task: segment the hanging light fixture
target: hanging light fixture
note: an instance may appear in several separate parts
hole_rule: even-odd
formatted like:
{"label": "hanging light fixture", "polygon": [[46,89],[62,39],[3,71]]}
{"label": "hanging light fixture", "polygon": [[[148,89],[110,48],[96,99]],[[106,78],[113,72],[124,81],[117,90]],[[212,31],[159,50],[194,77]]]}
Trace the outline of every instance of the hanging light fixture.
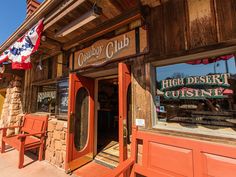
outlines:
{"label": "hanging light fixture", "polygon": [[95,4],[97,3],[95,3],[90,11],[87,12],[81,16],[77,19],[73,21],[56,33],[56,37],[63,37],[74,31],[84,25],[90,22],[100,16],[102,12],[102,9]]}
{"label": "hanging light fixture", "polygon": [[41,54],[39,62],[36,69],[40,71],[44,70],[43,69],[42,60],[42,56]]}

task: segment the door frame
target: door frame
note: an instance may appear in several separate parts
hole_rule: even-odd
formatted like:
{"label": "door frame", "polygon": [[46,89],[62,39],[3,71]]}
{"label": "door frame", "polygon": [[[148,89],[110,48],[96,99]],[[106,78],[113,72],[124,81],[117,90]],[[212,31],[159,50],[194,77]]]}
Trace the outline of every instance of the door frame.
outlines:
{"label": "door frame", "polygon": [[[129,85],[132,84],[131,77],[131,67],[127,63],[121,62],[119,63],[118,64],[118,78],[119,86],[118,90],[119,96],[119,161],[120,163],[124,161],[128,158],[128,147],[127,138],[129,138],[128,135],[127,122],[128,118],[127,101],[127,96]],[[131,89],[131,93],[132,95],[132,91]]]}
{"label": "door frame", "polygon": [[93,154],[94,158],[97,154],[97,136],[98,120],[98,113],[97,115],[98,111],[98,82],[101,80],[112,79],[117,78],[118,80],[118,74],[113,75],[100,77],[95,79],[94,97],[94,112],[95,110],[94,115],[94,156]]}

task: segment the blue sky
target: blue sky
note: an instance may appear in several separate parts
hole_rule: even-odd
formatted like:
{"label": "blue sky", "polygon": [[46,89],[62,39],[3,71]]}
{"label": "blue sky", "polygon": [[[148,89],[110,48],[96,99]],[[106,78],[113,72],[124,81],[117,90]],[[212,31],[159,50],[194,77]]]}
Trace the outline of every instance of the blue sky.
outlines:
{"label": "blue sky", "polygon": [[0,29],[0,44],[7,40],[8,37],[21,25],[24,20],[26,16],[26,0],[0,0],[1,4],[0,17],[0,24],[1,22]]}
{"label": "blue sky", "polygon": [[[26,0],[0,0],[1,5],[0,16],[0,45],[7,40],[14,31],[21,25],[24,20],[26,16]],[[39,0],[39,2],[42,2],[44,0]]]}
{"label": "blue sky", "polygon": [[228,66],[228,73],[232,74],[236,74],[235,67],[235,59],[233,56],[232,58],[227,61],[228,62],[222,60],[218,61],[214,64],[215,63],[205,64],[207,65],[201,64],[194,65],[183,63],[177,64],[160,67],[157,67],[157,79],[158,81],[163,80],[169,77],[173,77],[174,73],[180,73],[184,75],[185,77],[190,76],[203,76],[208,74],[211,73],[211,74],[216,73],[226,73],[226,63]]}

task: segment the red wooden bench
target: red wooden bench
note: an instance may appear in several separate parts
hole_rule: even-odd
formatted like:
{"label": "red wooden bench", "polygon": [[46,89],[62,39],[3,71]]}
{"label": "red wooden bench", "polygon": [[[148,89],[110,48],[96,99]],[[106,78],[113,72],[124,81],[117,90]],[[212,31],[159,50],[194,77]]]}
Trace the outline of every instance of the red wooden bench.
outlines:
{"label": "red wooden bench", "polygon": [[218,142],[210,142],[203,140],[199,140],[191,138],[168,135],[151,131],[139,130],[135,127],[132,128],[131,156],[128,159],[120,163],[117,168],[114,169],[102,177],[134,177],[140,175],[148,177],[178,177],[182,176],[191,177],[220,176],[235,177],[236,163],[235,165],[236,153],[236,146],[233,144],[228,145]]}
{"label": "red wooden bench", "polygon": [[[44,147],[48,120],[48,116],[36,115],[28,114],[24,116],[24,117],[22,126],[17,126],[0,128],[0,131],[2,131],[1,149],[1,153],[5,153],[5,144],[7,144],[11,146],[19,151],[19,159],[18,168],[23,168],[24,158],[24,152],[31,149],[39,148],[39,152],[38,159],[40,162],[42,159]],[[6,136],[7,130],[7,129],[11,128],[20,128],[19,134],[17,135],[10,136]]]}

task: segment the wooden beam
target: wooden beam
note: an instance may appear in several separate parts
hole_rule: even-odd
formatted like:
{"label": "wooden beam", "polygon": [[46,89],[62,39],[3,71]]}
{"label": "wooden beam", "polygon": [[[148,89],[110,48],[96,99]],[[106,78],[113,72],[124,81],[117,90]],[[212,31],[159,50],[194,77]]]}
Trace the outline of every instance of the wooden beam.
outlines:
{"label": "wooden beam", "polygon": [[60,8],[50,16],[49,17],[45,19],[44,24],[45,24],[44,29],[45,30],[47,29],[58,21],[65,16],[71,11],[73,10],[85,1],[86,0],[76,0],[71,6],[71,2],[73,0],[69,0],[65,5]]}
{"label": "wooden beam", "polygon": [[116,0],[110,0],[110,1],[120,12],[124,11],[124,7]]}
{"label": "wooden beam", "polygon": [[101,10],[95,12],[95,10],[90,10],[92,11],[89,11],[85,13],[78,18],[69,23],[60,29],[55,35],[55,37],[63,37],[69,34],[77,29],[78,29],[91,21],[99,17],[100,13],[101,15]]}
{"label": "wooden beam", "polygon": [[58,41],[53,39],[48,36],[45,35],[46,38],[45,41],[42,41],[43,44],[47,45],[47,43],[57,47],[61,47],[62,45],[62,43],[58,42]]}
{"label": "wooden beam", "polygon": [[107,22],[101,24],[96,28],[93,30],[87,32],[83,35],[79,36],[80,37],[75,38],[67,43],[63,45],[63,50],[67,50],[76,46],[79,44],[83,43],[95,38],[103,35],[129,23],[138,19],[142,18],[142,14],[141,13],[140,8],[136,8],[132,10],[107,21]]}

